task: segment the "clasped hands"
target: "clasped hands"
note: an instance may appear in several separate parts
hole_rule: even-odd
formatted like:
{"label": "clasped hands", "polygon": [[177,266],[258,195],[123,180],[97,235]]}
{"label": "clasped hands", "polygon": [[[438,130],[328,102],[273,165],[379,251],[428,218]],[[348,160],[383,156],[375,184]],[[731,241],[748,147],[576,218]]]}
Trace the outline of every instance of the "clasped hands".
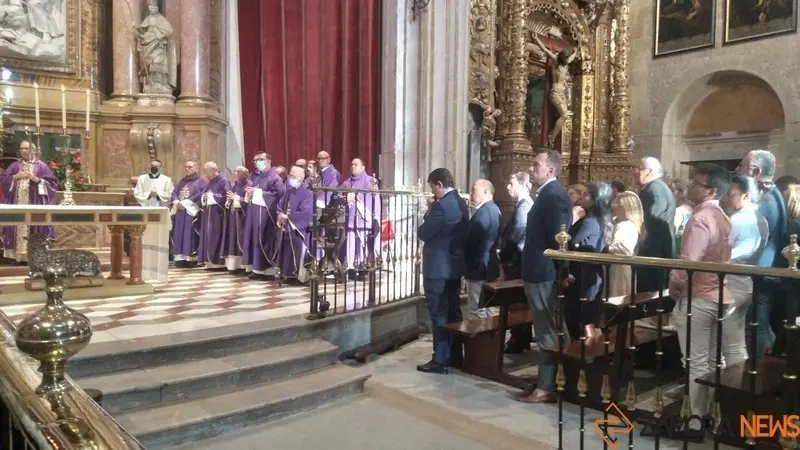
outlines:
{"label": "clasped hands", "polygon": [[283,227],[288,220],[289,219],[288,215],[284,213],[280,213],[277,217],[277,224],[279,227]]}
{"label": "clasped hands", "polygon": [[13,176],[14,181],[15,180],[21,180],[26,179],[31,181],[32,182],[37,183],[41,180],[35,176],[32,172],[20,172]]}

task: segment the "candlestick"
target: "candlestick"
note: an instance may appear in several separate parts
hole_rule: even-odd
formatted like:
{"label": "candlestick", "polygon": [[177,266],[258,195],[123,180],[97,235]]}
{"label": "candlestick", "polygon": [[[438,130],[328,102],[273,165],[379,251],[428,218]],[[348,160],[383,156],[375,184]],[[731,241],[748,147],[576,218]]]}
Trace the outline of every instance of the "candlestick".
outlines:
{"label": "candlestick", "polygon": [[90,103],[91,99],[90,94],[90,89],[86,89],[86,107],[85,128],[87,135],[90,129]]}
{"label": "candlestick", "polygon": [[[59,205],[64,206],[75,206],[76,204],[72,196],[72,164],[70,158],[70,163],[66,166],[64,186],[65,189],[63,198]],[[63,142],[62,149],[69,157],[69,137],[67,133],[65,114],[63,118],[64,125],[62,129],[62,135]],[[62,113],[66,109],[62,108]],[[63,92],[63,85],[62,87],[62,94]]]}
{"label": "candlestick", "polygon": [[62,107],[62,127],[65,131],[67,127],[66,104],[66,96],[65,87],[62,83],[61,87]]}
{"label": "candlestick", "polygon": [[35,108],[35,125],[38,129],[40,126],[40,120],[39,99],[38,84],[34,82],[34,86]]}

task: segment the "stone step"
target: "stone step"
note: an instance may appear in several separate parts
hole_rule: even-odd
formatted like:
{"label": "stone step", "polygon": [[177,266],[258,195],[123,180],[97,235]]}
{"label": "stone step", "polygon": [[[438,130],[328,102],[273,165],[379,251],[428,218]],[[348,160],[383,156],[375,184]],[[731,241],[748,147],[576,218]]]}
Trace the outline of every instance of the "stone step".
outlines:
{"label": "stone step", "polygon": [[338,364],[280,381],[267,383],[219,395],[167,404],[116,415],[119,424],[139,439],[147,450],[157,450],[210,438],[288,416],[299,412],[313,409],[325,403],[363,392],[364,383],[369,375],[360,370]]}
{"label": "stone step", "polygon": [[194,399],[235,389],[287,378],[333,364],[336,359],[337,347],[321,339],[310,339],[292,344],[230,355],[216,358],[205,358],[187,362],[119,372],[76,380],[82,388],[99,390],[103,393],[102,404],[106,411],[113,413],[182,400]]}
{"label": "stone step", "polygon": [[285,345],[312,338],[311,334],[304,321],[275,319],[270,321],[269,326],[262,322],[258,322],[227,326],[199,331],[185,332],[132,340],[100,343],[89,347],[69,361],[68,368],[69,375],[74,378],[84,378],[170,364],[174,364],[206,358],[222,358],[230,355]]}

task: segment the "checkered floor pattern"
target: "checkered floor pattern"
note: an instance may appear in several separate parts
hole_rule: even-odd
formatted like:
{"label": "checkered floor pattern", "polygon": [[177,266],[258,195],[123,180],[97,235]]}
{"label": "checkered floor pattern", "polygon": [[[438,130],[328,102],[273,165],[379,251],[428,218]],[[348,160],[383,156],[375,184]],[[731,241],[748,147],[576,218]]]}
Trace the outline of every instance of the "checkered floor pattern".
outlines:
{"label": "checkered floor pattern", "polygon": [[[308,287],[284,285],[279,287],[276,283],[250,280],[245,276],[239,276],[197,269],[170,269],[168,284],[156,285],[156,292],[150,295],[74,300],[65,302],[88,317],[93,323],[95,333],[91,342],[101,342],[191,331],[268,319],[301,315],[309,312],[310,291]],[[366,302],[365,283],[361,282],[335,285],[329,280],[326,295],[333,307],[351,309],[359,308]],[[390,297],[397,298],[400,287],[386,288],[390,283],[410,289],[410,283],[398,283],[400,270],[396,274],[385,273],[379,281],[379,288],[376,293],[382,301]],[[17,323],[25,317],[39,309],[41,304],[1,306],[2,312]],[[23,277],[4,277],[0,283],[22,282]]]}

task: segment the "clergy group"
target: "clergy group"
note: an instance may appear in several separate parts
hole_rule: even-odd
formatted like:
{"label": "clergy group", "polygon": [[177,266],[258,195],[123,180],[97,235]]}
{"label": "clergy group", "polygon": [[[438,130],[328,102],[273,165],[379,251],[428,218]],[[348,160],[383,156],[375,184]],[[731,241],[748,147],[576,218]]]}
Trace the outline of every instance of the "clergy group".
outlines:
{"label": "clergy group", "polygon": [[[172,180],[161,172],[161,162],[153,159],[149,172],[139,176],[134,194],[141,206],[168,206],[173,217],[171,234],[173,259],[177,268],[204,267],[208,270],[246,274],[252,279],[270,280],[277,276],[290,281],[305,283],[314,246],[312,242],[314,211],[322,212],[327,207],[337,208],[345,214],[341,219],[344,238],[334,255],[346,268],[350,279],[362,279],[365,273],[365,265],[370,255],[379,256],[380,246],[381,201],[376,189],[376,180],[367,174],[362,159],[352,159],[350,176],[344,179],[332,164],[330,155],[323,150],[314,161],[298,160],[287,170],[282,167],[272,167],[270,154],[261,152],[254,157],[252,171],[242,166],[236,167],[232,181],[222,174],[215,162],[206,162],[201,168],[195,160],[184,163],[184,176],[173,186]],[[316,258],[332,260],[324,245],[317,245]],[[318,243],[325,240],[325,231],[321,225],[317,230]]]}

